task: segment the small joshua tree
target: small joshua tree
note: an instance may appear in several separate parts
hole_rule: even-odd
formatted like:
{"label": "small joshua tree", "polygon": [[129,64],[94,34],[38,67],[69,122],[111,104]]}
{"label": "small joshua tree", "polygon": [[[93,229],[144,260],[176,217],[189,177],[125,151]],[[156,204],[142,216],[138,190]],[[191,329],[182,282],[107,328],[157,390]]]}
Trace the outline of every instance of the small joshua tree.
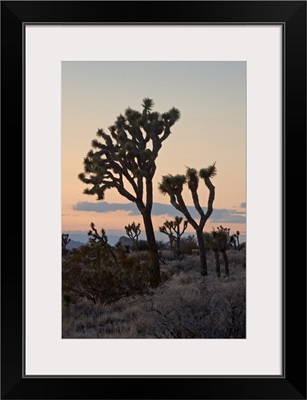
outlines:
{"label": "small joshua tree", "polygon": [[221,252],[223,256],[225,268],[225,274],[228,278],[229,274],[229,264],[228,257],[226,251],[228,247],[230,242],[230,238],[229,234],[230,230],[229,228],[225,228],[220,225],[215,231],[214,227],[210,233],[206,232],[204,234],[205,241],[208,247],[214,252],[216,264],[216,273],[219,278],[220,276],[220,267],[219,252]]}
{"label": "small joshua tree", "polygon": [[239,235],[240,237],[240,232],[238,231],[235,232],[237,233],[233,236],[235,236],[237,240],[237,245],[239,252],[241,250],[240,246]]}
{"label": "small joshua tree", "polygon": [[239,231],[236,231],[236,233],[230,236],[230,242],[235,248],[236,249],[240,251],[241,250],[240,245],[239,239],[240,233]]}
{"label": "small joshua tree", "polygon": [[106,233],[104,229],[101,229],[101,234],[99,234],[93,222],[91,222],[91,230],[88,231],[89,241],[90,244],[97,249],[98,253],[100,253],[101,249],[105,250],[111,254],[111,255],[116,262],[117,258],[113,250],[109,244],[108,243],[108,239]]}
{"label": "small joshua tree", "polygon": [[[176,209],[182,213],[193,228],[195,229],[199,248],[201,264],[201,274],[205,276],[207,273],[207,267],[206,252],[203,233],[204,226],[211,215],[213,211],[213,203],[215,195],[215,188],[210,179],[216,175],[216,168],[214,164],[200,170],[199,173],[193,168],[187,168],[186,175],[175,175],[177,176],[168,175],[162,177],[162,181],[159,185],[159,189],[162,194],[168,194],[170,198],[170,202]],[[200,216],[199,222],[193,219],[186,205],[182,196],[183,186],[187,183],[188,187],[191,192],[194,205]],[[207,203],[207,210],[205,213],[200,205],[198,193],[199,178],[203,179],[209,191],[209,195]]]}
{"label": "small joshua tree", "polygon": [[63,232],[62,237],[62,256],[67,255],[68,251],[66,247],[67,247],[68,243],[72,240],[69,238],[69,234],[64,234]]}
{"label": "small joshua tree", "polygon": [[[176,216],[174,220],[164,222],[163,226],[159,227],[159,231],[164,234],[168,235],[171,249],[172,249],[173,242],[175,242],[177,246],[177,251],[179,255],[180,251],[180,241],[181,237],[187,228],[188,222],[186,219],[184,222],[182,217],[180,217]],[[183,226],[181,231],[181,224],[183,220]]]}
{"label": "small joshua tree", "polygon": [[129,225],[125,226],[125,230],[128,237],[133,241],[135,249],[138,250],[138,246],[139,242],[138,243],[138,238],[141,232],[140,225],[140,223],[137,224],[136,225],[134,221],[132,224],[127,224]]}
{"label": "small joshua tree", "polygon": [[106,233],[104,229],[101,229],[101,234],[100,236],[93,222],[91,222],[91,230],[88,231],[89,240],[90,244],[95,244],[99,243],[102,246],[106,246],[108,242],[108,239]]}
{"label": "small joshua tree", "polygon": [[172,221],[168,221],[168,219],[163,225],[162,227],[159,227],[159,231],[162,233],[167,235],[169,239],[170,249],[173,250],[173,244],[174,238],[172,230]]}

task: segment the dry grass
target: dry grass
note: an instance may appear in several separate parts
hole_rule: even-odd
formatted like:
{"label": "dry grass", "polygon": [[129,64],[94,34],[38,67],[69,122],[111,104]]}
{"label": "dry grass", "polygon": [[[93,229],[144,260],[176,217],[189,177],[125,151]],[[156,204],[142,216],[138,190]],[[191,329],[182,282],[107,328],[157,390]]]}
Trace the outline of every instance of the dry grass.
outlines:
{"label": "dry grass", "polygon": [[73,304],[63,304],[63,338],[245,338],[246,315],[245,270],[245,251],[228,250],[230,273],[230,278],[223,278],[223,261],[221,260],[222,278],[215,277],[214,255],[208,252],[208,259],[209,275],[205,278],[200,275],[199,256],[185,256],[183,260],[171,260],[161,266],[161,270],[164,282],[155,290],[151,290],[149,294],[129,296],[110,304],[94,303],[82,298]]}

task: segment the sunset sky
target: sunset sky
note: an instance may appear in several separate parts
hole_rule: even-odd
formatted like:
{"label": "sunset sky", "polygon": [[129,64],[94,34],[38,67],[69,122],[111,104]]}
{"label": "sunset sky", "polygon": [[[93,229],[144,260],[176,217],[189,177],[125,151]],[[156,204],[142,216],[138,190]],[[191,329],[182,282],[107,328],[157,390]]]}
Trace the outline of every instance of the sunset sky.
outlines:
{"label": "sunset sky", "polygon": [[[163,144],[156,161],[157,169],[154,180],[154,194],[153,221],[155,231],[165,220],[181,214],[170,205],[168,197],[158,193],[158,184],[163,174],[185,174],[186,166],[201,169],[216,161],[217,175],[213,180],[216,190],[213,214],[205,227],[205,231],[220,225],[228,227],[233,231],[239,230],[245,240],[246,182],[246,62],[168,62],[164,61],[146,62],[75,62],[62,62],[62,232],[69,232],[72,238],[77,238],[74,233],[87,232],[92,220],[98,229],[104,228],[109,235],[123,235],[125,225],[134,221],[143,225],[141,216],[134,205],[117,193],[115,189],[107,190],[104,201],[97,201],[95,196],[84,195],[83,191],[87,186],[78,179],[78,174],[83,171],[83,159],[91,147],[91,141],[95,138],[98,128],[103,128],[106,133],[120,113],[124,113],[128,107],[142,111],[141,102],[146,97],[153,99],[155,104],[153,110],[162,113],[167,111],[174,106],[180,110],[181,118],[172,128],[172,133]],[[206,206],[208,191],[201,180],[199,193],[202,206]],[[192,206],[191,194],[186,190],[184,196],[187,204]],[[168,239],[159,234],[157,240]],[[187,231],[193,234],[193,229],[189,227]]]}

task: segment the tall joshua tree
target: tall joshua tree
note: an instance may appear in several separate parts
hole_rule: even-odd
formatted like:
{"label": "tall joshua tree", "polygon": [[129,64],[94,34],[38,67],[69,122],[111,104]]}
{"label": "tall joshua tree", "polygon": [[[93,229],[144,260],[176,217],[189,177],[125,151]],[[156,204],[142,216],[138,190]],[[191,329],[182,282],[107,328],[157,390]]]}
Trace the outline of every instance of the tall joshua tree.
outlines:
{"label": "tall joshua tree", "polygon": [[[179,255],[180,249],[180,241],[181,237],[187,228],[188,222],[186,219],[184,222],[182,217],[180,217],[176,216],[174,220],[164,222],[163,226],[159,227],[159,231],[164,234],[168,235],[170,242],[171,248],[172,250],[172,245],[174,241],[176,242],[177,246],[177,251]],[[181,231],[181,224],[183,220],[183,226]]]}
{"label": "tall joshua tree", "polygon": [[[169,194],[171,204],[184,215],[187,220],[195,230],[198,242],[201,262],[201,275],[207,275],[207,267],[206,252],[203,233],[204,226],[211,215],[213,211],[213,205],[215,194],[215,188],[210,179],[216,175],[216,168],[214,164],[200,170],[199,173],[193,168],[187,168],[186,175],[175,175],[177,176],[168,175],[162,177],[162,181],[159,185],[159,189],[162,194]],[[183,187],[187,183],[192,196],[194,205],[200,216],[199,222],[193,219],[185,203],[182,195]],[[199,178],[203,179],[205,184],[209,191],[209,195],[207,203],[207,210],[205,213],[200,205],[198,193]]]}
{"label": "tall joshua tree", "polygon": [[127,224],[129,225],[125,226],[125,230],[128,237],[133,241],[135,249],[138,250],[138,238],[141,232],[140,225],[140,223],[137,224],[136,225],[134,221],[132,224]]}
{"label": "tall joshua tree", "polygon": [[92,143],[92,148],[84,159],[84,173],[79,174],[80,180],[92,187],[84,190],[85,194],[92,195],[96,194],[99,200],[103,200],[107,189],[115,188],[119,193],[130,201],[134,202],[142,215],[152,264],[152,283],[155,287],[160,281],[159,255],[155,238],[151,215],[153,200],[153,186],[152,182],[156,169],[156,161],[163,142],[171,133],[171,128],[180,117],[179,109],[173,108],[162,114],[152,111],[154,103],[152,99],[146,98],[142,102],[143,113],[129,108],[125,111],[124,115],[120,114],[114,124],[109,127],[109,134],[105,133],[102,129],[98,129],[97,135],[100,140],[94,139]]}

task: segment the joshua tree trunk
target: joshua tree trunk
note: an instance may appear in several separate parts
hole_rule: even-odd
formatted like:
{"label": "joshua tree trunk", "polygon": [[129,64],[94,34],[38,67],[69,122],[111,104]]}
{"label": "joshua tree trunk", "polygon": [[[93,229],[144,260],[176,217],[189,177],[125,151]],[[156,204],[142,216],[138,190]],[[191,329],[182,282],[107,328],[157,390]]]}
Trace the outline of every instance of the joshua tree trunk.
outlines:
{"label": "joshua tree trunk", "polygon": [[219,254],[218,250],[214,250],[215,259],[216,265],[216,273],[219,278],[220,276],[220,263]]}
{"label": "joshua tree trunk", "polygon": [[180,253],[180,237],[178,237],[177,240],[177,250],[179,256]]}
{"label": "joshua tree trunk", "polygon": [[226,251],[227,250],[222,250],[223,260],[224,258],[225,269],[225,273],[228,278],[229,275],[229,264],[228,257]]}
{"label": "joshua tree trunk", "polygon": [[157,287],[160,281],[160,275],[159,256],[153,228],[151,216],[151,212],[145,209],[142,213],[145,229],[147,240],[151,262],[152,274],[151,284],[153,287]]}
{"label": "joshua tree trunk", "polygon": [[201,267],[201,275],[206,276],[207,274],[207,268],[206,251],[205,247],[204,238],[202,230],[198,230],[196,231],[198,243],[200,255]]}

